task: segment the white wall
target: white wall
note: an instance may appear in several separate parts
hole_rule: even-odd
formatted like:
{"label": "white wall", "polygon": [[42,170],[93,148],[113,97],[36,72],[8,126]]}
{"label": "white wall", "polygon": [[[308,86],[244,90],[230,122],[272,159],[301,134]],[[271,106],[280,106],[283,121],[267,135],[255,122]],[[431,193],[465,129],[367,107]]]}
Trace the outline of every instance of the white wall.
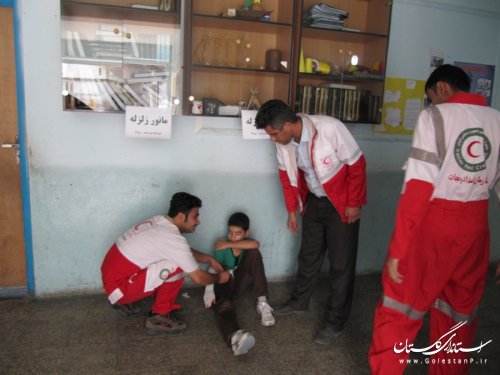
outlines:
{"label": "white wall", "polygon": [[[298,240],[286,230],[286,215],[277,177],[274,147],[268,141],[242,141],[237,119],[175,117],[173,125],[173,139],[169,141],[126,139],[124,135],[124,115],[62,112],[58,0],[22,0],[22,23],[26,102],[26,117],[29,148],[30,180],[36,293],[40,295],[76,291],[92,291],[101,289],[99,266],[106,250],[124,230],[141,220],[167,210],[170,197],[174,192],[184,190],[200,196],[203,201],[201,224],[196,233],[187,236],[193,247],[208,251],[216,238],[225,234],[226,217],[234,210],[246,210],[251,217],[254,236],[261,241],[266,270],[271,279],[290,277],[295,271]],[[494,49],[500,45],[499,26],[487,17],[470,16],[445,9],[416,7],[413,1],[395,1],[387,75],[426,79],[428,61],[423,58],[428,47],[451,46],[457,31],[470,17],[478,29],[460,35],[461,40],[448,52],[467,61],[494,64],[499,61]],[[402,180],[401,167],[410,148],[410,138],[372,134],[367,124],[350,127],[368,159],[368,206],[363,210],[359,251],[358,271],[364,272],[381,269],[392,228],[395,207]],[[494,228],[500,227],[498,215],[494,215]],[[493,246],[495,259],[499,257],[499,246]],[[486,33],[488,45],[481,47]],[[436,34],[428,31],[437,26]]]}
{"label": "white wall", "polygon": [[387,69],[388,76],[397,77],[404,77],[425,80],[429,73],[429,49],[439,49],[444,52],[445,62],[452,64],[456,61],[496,65],[493,107],[500,109],[500,64],[500,5],[500,0],[481,0],[477,1],[459,0],[395,0],[393,7]]}

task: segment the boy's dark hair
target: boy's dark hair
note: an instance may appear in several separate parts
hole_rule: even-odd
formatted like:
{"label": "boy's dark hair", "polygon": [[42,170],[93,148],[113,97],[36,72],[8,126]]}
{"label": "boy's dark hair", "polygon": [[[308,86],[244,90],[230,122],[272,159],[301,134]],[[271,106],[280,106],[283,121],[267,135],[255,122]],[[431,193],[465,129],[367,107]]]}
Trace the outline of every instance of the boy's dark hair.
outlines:
{"label": "boy's dark hair", "polygon": [[434,88],[439,81],[447,82],[453,90],[456,91],[470,92],[470,79],[463,69],[459,67],[452,65],[448,64],[444,64],[436,68],[431,74],[427,80],[425,86],[425,91]]}
{"label": "boy's dark hair", "polygon": [[177,214],[182,213],[186,215],[186,220],[190,211],[194,208],[201,208],[202,204],[201,200],[197,197],[187,193],[183,192],[176,192],[172,197],[170,203],[170,207],[168,213],[168,217],[174,218]]}
{"label": "boy's dark hair", "polygon": [[228,226],[234,226],[239,227],[246,231],[249,229],[250,225],[250,221],[249,217],[245,214],[241,212],[236,212],[231,215],[228,220]]}
{"label": "boy's dark hair", "polygon": [[293,123],[299,120],[297,116],[287,104],[280,100],[274,99],[266,102],[261,106],[255,118],[255,124],[257,129],[263,129],[270,125],[273,129],[282,130],[283,126],[285,122],[289,122]]}

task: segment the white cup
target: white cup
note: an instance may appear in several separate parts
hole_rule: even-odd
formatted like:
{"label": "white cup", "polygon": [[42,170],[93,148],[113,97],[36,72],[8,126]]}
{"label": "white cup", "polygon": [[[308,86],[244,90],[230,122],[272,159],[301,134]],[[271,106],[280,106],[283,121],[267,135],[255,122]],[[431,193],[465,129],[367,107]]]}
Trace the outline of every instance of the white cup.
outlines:
{"label": "white cup", "polygon": [[203,112],[203,102],[199,100],[195,100],[192,102],[191,113],[194,114],[202,114]]}

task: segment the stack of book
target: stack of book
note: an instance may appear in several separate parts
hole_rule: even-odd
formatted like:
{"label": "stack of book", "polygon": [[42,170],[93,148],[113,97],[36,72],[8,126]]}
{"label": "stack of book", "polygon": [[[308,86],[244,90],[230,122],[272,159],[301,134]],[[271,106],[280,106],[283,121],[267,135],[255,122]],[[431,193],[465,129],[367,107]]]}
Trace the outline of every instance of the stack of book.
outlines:
{"label": "stack of book", "polygon": [[338,85],[330,84],[322,86],[299,85],[297,91],[296,112],[299,112],[312,115],[324,115],[333,117],[346,122],[351,122],[376,123],[380,122],[380,109],[381,101],[379,95],[372,95],[370,90],[358,90],[355,86],[347,85]]}
{"label": "stack of book", "polygon": [[308,26],[313,27],[329,29],[343,29],[345,19],[348,17],[348,13],[346,11],[335,8],[322,3],[314,5],[306,11],[304,13],[304,26]]}

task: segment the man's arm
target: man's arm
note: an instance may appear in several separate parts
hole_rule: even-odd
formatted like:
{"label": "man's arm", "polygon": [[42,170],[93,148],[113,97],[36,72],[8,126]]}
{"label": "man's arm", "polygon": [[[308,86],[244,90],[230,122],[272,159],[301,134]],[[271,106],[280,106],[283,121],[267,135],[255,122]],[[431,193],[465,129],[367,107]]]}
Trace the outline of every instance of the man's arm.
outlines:
{"label": "man's arm", "polygon": [[228,282],[231,277],[230,273],[226,271],[223,271],[216,274],[212,274],[200,268],[199,268],[189,274],[190,277],[195,284],[200,285],[207,285],[211,284],[218,283],[222,284]]}
{"label": "man's arm", "polygon": [[215,245],[214,250],[220,250],[230,248],[235,248],[244,250],[259,249],[260,245],[260,243],[256,240],[244,240],[234,241],[224,240],[222,239],[217,241]]}
{"label": "man's arm", "polygon": [[193,255],[197,262],[206,264],[213,268],[216,272],[220,272],[224,271],[222,266],[214,257],[207,254],[199,251],[195,249],[191,248],[191,251]]}
{"label": "man's arm", "polygon": [[435,160],[439,159],[433,127],[429,112],[424,110],[420,115],[414,133],[411,152],[406,167],[404,189],[399,199],[394,230],[390,242],[387,262],[386,264],[390,278],[397,283],[402,283],[405,276],[398,271],[399,260],[405,260],[408,250],[417,239],[418,228],[430,207],[430,203],[434,189],[434,182],[439,173],[440,167],[426,158],[422,158],[422,155],[435,155]]}

